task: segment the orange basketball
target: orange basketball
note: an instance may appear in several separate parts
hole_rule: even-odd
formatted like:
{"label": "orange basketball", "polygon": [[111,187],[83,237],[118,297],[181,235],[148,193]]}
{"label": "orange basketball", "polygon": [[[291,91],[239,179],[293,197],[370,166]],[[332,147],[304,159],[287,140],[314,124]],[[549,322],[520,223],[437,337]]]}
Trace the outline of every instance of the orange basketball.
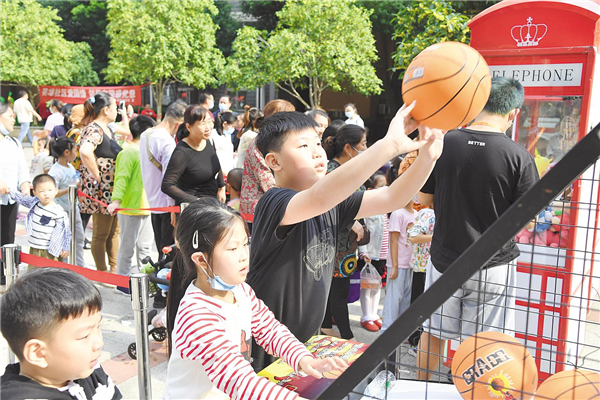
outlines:
{"label": "orange basketball", "polygon": [[548,399],[557,400],[561,400],[600,399],[600,374],[596,372],[583,370],[569,370],[556,373],[542,383],[535,394],[534,400],[544,400]]}
{"label": "orange basketball", "polygon": [[466,340],[460,345],[453,358],[451,367],[454,383],[464,400],[481,399],[513,399],[528,400],[532,398],[537,387],[538,373],[534,360],[526,348],[517,340],[503,333],[490,331],[477,333]]}
{"label": "orange basketball", "polygon": [[412,113],[413,118],[424,125],[434,128],[449,130],[465,125],[476,117],[483,109],[489,97],[491,85],[490,71],[484,58],[474,49],[466,44],[455,42],[443,42],[431,46],[422,51],[411,63],[405,73],[402,87],[404,103],[410,104],[414,100],[418,101]]}

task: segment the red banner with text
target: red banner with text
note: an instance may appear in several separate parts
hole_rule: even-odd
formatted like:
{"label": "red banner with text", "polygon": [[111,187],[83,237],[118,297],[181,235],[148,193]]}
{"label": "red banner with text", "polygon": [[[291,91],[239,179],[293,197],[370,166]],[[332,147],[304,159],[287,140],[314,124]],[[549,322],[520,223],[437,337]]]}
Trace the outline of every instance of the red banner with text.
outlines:
{"label": "red banner with text", "polygon": [[141,86],[118,86],[96,87],[68,86],[39,86],[40,103],[45,103],[53,99],[59,100],[66,104],[81,104],[94,95],[99,92],[106,92],[118,102],[123,101],[128,104],[138,106],[142,106]]}

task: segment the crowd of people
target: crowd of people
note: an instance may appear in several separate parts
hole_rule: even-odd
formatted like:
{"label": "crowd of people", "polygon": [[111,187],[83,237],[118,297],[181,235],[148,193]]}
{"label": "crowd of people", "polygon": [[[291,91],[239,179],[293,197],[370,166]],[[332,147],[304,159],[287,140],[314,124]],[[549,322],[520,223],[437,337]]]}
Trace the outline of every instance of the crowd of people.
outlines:
{"label": "crowd of people", "polygon": [[[237,116],[228,96],[221,96],[216,112],[211,94],[201,94],[199,104],[188,105],[180,99],[169,105],[158,125],[147,108],[135,116],[118,107],[115,99],[101,92],[65,113],[53,102],[64,121],[64,131],[48,126],[48,150],[55,161],[31,178],[19,140],[9,137],[16,121],[11,107],[0,105],[2,176],[2,244],[13,243],[18,202],[31,209],[25,221],[32,253],[55,260],[67,256],[71,241],[65,196],[68,185],[77,182],[82,192],[76,226],[77,252],[83,254],[83,232],[91,217],[93,225],[91,248],[96,270],[128,275],[135,271],[154,243],[158,249],[176,243],[179,259],[173,266],[166,310],[170,357],[164,398],[218,398],[297,398],[297,394],[255,375],[279,356],[298,372],[321,378],[326,371],[343,371],[348,365],[339,358],[315,359],[302,343],[317,333],[353,340],[348,311],[351,277],[363,268],[376,270],[386,289],[383,312],[379,316],[380,287],[360,289],[361,326],[372,332],[384,332],[488,226],[539,178],[532,156],[504,134],[523,104],[523,87],[514,80],[495,77],[487,106],[468,128],[445,132],[417,124],[410,116],[415,103],[403,106],[392,121],[385,137],[368,147],[368,132],[353,103],[345,106],[347,121],[331,121],[324,109],[297,112],[291,103],[279,99],[269,102],[263,110],[250,106]],[[19,359],[2,378],[3,389],[16,394],[24,386],[34,395],[74,385],[87,395],[107,386],[107,399],[121,396],[97,362],[102,342],[98,327],[102,300],[96,288],[68,271],[48,269],[30,272],[9,289],[2,302],[2,332]],[[514,263],[519,250],[510,242],[409,339],[422,378],[440,362],[431,349],[442,349],[443,340],[462,337],[482,328],[514,332],[514,306]],[[40,335],[37,330],[54,331],[70,324],[86,326],[72,338],[90,360],[60,370],[72,354],[49,357],[35,350],[41,346],[51,355],[55,345],[51,334]],[[55,284],[43,304],[29,292],[45,290]],[[168,208],[186,203],[190,204],[179,214]],[[24,105],[20,111],[29,119],[36,116]],[[122,147],[117,140],[116,131],[126,136]],[[123,117],[118,129],[113,128],[119,112]],[[482,284],[486,299],[476,299]],[[251,225],[241,215],[254,215]],[[467,311],[469,324],[459,324]],[[27,311],[17,304],[27,301]],[[407,135],[418,130],[415,140]],[[33,328],[31,318],[40,318]],[[486,145],[471,146],[473,140]]]}

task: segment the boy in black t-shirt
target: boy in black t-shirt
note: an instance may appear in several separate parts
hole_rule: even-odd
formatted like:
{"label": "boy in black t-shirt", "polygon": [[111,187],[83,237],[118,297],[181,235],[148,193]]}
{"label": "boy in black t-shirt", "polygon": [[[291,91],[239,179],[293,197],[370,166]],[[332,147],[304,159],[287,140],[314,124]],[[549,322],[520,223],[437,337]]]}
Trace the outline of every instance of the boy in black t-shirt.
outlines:
{"label": "boy in black t-shirt", "polygon": [[54,268],[41,268],[28,272],[14,283],[2,297],[1,310],[1,332],[20,362],[8,365],[1,379],[2,397],[10,400],[31,399],[77,399],[114,400],[123,398],[121,393],[99,364],[103,340],[100,328],[102,300],[101,295],[93,284],[85,278],[69,270]]}
{"label": "boy in black t-shirt", "polygon": [[[266,193],[257,204],[253,228],[250,270],[247,281],[280,321],[301,341],[305,341],[318,331],[324,316],[335,260],[335,246],[339,230],[350,227],[355,219],[386,213],[402,207],[412,198],[428,177],[442,149],[443,137],[441,131],[420,127],[421,141],[411,141],[406,135],[417,127],[409,116],[414,104],[402,108],[391,122],[387,135],[362,154],[354,158],[326,176],[327,160],[313,119],[298,112],[283,112],[272,115],[261,124],[256,146],[263,155],[266,163],[273,172],[277,185]],[[355,192],[379,167],[397,155],[421,148],[420,154],[411,169],[389,187],[363,192]],[[254,367],[257,371],[269,363],[270,359],[264,359],[265,354],[256,350],[260,347],[254,346]]]}
{"label": "boy in black t-shirt", "polygon": [[[424,205],[435,205],[436,224],[431,247],[431,257],[426,273],[425,291],[429,288],[464,251],[472,244],[514,203],[539,179],[535,163],[531,154],[505,134],[517,116],[524,101],[524,89],[518,81],[501,77],[492,78],[491,94],[485,107],[468,128],[449,131],[444,138],[444,150],[431,175],[419,194],[419,202]],[[520,255],[517,246],[511,241],[504,246],[436,312],[424,323],[424,332],[419,343],[417,379],[431,379],[428,371],[437,370],[440,360],[441,349],[445,349],[445,339],[463,340],[480,330],[494,330],[513,334],[515,327],[516,268],[512,261]]]}

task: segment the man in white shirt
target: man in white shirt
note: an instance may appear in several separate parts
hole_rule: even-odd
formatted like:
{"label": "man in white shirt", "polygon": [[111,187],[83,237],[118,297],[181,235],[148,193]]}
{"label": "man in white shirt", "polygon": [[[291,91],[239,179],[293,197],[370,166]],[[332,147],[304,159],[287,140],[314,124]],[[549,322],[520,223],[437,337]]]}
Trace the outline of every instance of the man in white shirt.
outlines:
{"label": "man in white shirt", "polygon": [[[163,175],[166,170],[176,145],[174,137],[179,127],[183,122],[183,118],[187,105],[180,99],[168,106],[163,120],[155,127],[141,134],[139,147],[142,178],[150,208],[173,206],[176,202],[161,190]],[[170,213],[162,211],[152,211],[151,218],[157,249],[159,253],[163,247],[168,246],[174,243],[173,232]]]}
{"label": "man in white shirt", "polygon": [[18,121],[20,125],[20,132],[18,138],[21,144],[26,134],[31,145],[33,142],[33,138],[30,131],[30,126],[33,121],[33,117],[35,116],[39,122],[42,120],[41,116],[37,113],[31,104],[28,99],[28,93],[24,90],[20,90],[18,93],[19,97],[14,103],[14,112],[16,113]]}

